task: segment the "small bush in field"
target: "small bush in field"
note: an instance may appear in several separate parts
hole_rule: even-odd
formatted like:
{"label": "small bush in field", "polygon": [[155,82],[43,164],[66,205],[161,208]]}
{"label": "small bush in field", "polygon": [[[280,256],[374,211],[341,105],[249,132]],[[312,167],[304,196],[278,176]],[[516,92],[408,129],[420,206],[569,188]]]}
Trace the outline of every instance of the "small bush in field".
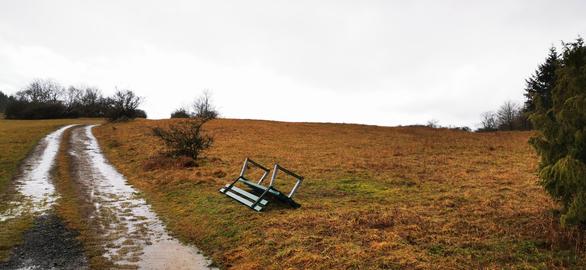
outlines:
{"label": "small bush in field", "polygon": [[190,112],[186,109],[184,108],[180,108],[171,113],[171,118],[190,118],[191,116]]}
{"label": "small bush in field", "polygon": [[200,153],[210,147],[213,142],[213,138],[208,135],[202,134],[202,126],[209,120],[202,118],[194,118],[171,125],[169,129],[153,128],[154,135],[162,139],[169,150],[169,154],[176,156],[185,156],[193,158],[195,161],[199,157]]}

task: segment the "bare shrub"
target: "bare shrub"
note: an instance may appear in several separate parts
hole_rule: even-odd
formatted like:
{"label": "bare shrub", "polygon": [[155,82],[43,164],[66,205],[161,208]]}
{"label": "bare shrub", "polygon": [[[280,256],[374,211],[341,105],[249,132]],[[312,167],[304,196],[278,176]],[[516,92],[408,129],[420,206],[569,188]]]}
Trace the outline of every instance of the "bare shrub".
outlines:
{"label": "bare shrub", "polygon": [[169,154],[176,157],[181,156],[185,156],[190,157],[195,160],[199,157],[200,153],[210,147],[211,147],[214,138],[208,135],[202,134],[202,126],[210,119],[198,118],[194,118],[171,125],[167,130],[158,127],[153,129],[154,135],[162,139],[169,150]]}
{"label": "bare shrub", "polygon": [[189,118],[191,117],[191,113],[185,108],[179,108],[172,112],[170,118]]}

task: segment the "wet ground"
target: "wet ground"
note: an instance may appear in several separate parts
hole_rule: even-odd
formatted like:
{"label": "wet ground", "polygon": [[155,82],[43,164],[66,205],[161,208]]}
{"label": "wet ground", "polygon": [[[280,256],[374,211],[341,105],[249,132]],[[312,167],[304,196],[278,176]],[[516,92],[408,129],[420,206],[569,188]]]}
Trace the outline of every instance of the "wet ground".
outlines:
{"label": "wet ground", "polygon": [[42,140],[29,157],[24,161],[21,172],[14,181],[18,194],[11,210],[0,214],[0,222],[24,214],[30,214],[36,217],[33,227],[24,233],[24,243],[13,250],[13,255],[8,262],[0,265],[0,269],[87,269],[87,259],[83,253],[83,244],[76,240],[77,232],[69,230],[60,218],[51,211],[52,206],[58,198],[51,177],[63,132],[70,128],[71,136],[67,153],[71,162],[72,181],[76,184],[82,201],[79,206],[84,214],[84,221],[91,229],[103,251],[102,257],[116,268],[145,269],[209,269],[210,261],[200,253],[197,248],[183,244],[168,234],[164,225],[137,191],[127,183],[126,179],[109,164],[101,152],[98,142],[91,132],[92,126],[67,126],[52,133]]}
{"label": "wet ground", "polygon": [[14,248],[11,258],[6,262],[0,263],[0,269],[87,269],[87,261],[83,253],[82,245],[76,238],[78,233],[67,228],[61,219],[50,210],[58,197],[53,184],[51,171],[55,165],[55,161],[59,148],[60,141],[64,132],[73,126],[66,126],[55,131],[43,138],[23,162],[19,172],[15,178],[13,187],[16,193],[6,197],[11,199],[10,208],[0,214],[0,222],[25,215],[29,215],[35,217],[31,228],[24,232],[22,244]]}
{"label": "wet ground", "polygon": [[73,176],[82,193],[86,203],[89,205],[87,222],[96,230],[96,234],[101,235],[106,252],[103,256],[121,267],[137,267],[141,269],[207,269],[211,262],[201,255],[196,248],[184,245],[167,233],[164,225],[148,205],[127,182],[123,175],[119,173],[107,162],[100,149],[97,141],[91,131],[92,126],[74,127],[71,132],[69,153],[75,172]]}
{"label": "wet ground", "polygon": [[0,213],[0,222],[12,218],[27,214],[38,215],[50,210],[57,198],[54,185],[53,186],[51,171],[55,165],[55,161],[59,148],[60,141],[64,132],[73,126],[72,125],[61,128],[51,133],[41,140],[31,153],[23,162],[19,172],[15,179],[14,183],[17,194],[14,194],[11,208],[4,212]]}
{"label": "wet ground", "polygon": [[8,262],[0,263],[0,269],[88,269],[87,260],[83,253],[83,249],[82,245],[76,238],[78,233],[67,228],[59,217],[52,213],[48,213],[42,215],[35,219],[33,226],[24,233],[23,238],[23,244],[14,248],[12,256]]}

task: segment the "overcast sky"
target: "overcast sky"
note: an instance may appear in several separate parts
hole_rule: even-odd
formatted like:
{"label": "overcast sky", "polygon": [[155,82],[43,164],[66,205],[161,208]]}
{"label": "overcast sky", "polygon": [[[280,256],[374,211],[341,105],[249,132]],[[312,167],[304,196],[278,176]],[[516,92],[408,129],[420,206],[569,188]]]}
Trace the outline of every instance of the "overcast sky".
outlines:
{"label": "overcast sky", "polygon": [[574,39],[586,29],[586,1],[274,1],[78,1],[15,1],[0,1],[0,90],[11,94],[21,89],[33,78],[51,78],[65,85],[85,85],[99,87],[106,94],[111,94],[116,87],[132,89],[145,99],[143,106],[150,118],[167,118],[173,109],[188,104],[205,89],[210,89],[223,117],[300,121],[338,122],[389,125],[425,123],[435,118],[443,125],[464,125],[476,127],[481,113],[496,108],[505,100],[522,101],[524,81],[544,59],[550,46]]}

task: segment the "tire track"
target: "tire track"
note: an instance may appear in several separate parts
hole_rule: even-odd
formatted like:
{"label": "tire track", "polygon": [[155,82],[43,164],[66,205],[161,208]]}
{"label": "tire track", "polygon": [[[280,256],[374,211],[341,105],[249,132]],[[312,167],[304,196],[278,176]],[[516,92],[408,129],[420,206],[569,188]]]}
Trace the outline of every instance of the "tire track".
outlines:
{"label": "tire track", "polygon": [[99,237],[105,251],[104,257],[119,268],[158,269],[210,269],[211,261],[204,257],[196,248],[184,245],[168,234],[163,223],[151,209],[144,199],[139,196],[137,190],[128,184],[124,176],[119,173],[106,159],[100,149],[98,143],[91,130],[93,126],[72,128],[68,154],[73,169],[72,177],[79,189],[86,208],[87,222]]}
{"label": "tire track", "polygon": [[17,218],[33,217],[32,227],[23,232],[23,242],[12,250],[12,254],[7,262],[0,263],[0,269],[88,269],[87,261],[83,253],[82,245],[76,238],[78,233],[67,228],[62,219],[52,211],[54,204],[59,197],[54,186],[52,171],[55,167],[56,159],[60,146],[60,142],[64,132],[75,125],[70,125],[61,128],[49,134],[40,141],[29,156],[23,161],[19,173],[15,176],[14,187],[16,191],[10,204],[11,206],[6,212],[0,213],[0,223]]}

